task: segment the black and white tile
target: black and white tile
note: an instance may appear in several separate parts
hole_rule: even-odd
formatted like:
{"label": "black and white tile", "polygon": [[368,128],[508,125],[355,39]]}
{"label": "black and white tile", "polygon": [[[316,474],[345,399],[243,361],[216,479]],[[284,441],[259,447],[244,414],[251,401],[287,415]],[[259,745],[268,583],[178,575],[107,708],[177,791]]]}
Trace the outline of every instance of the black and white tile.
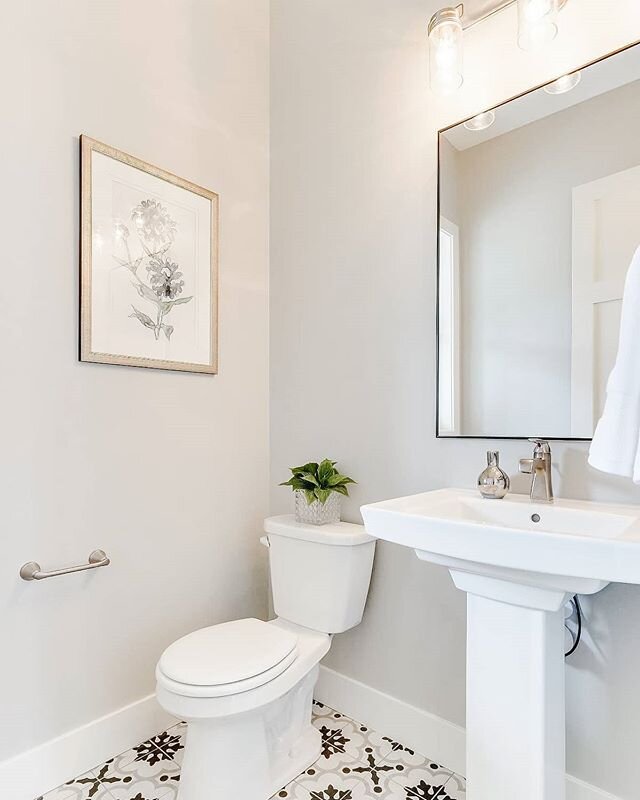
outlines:
{"label": "black and white tile", "polygon": [[437,800],[466,800],[466,783],[464,778],[460,775],[454,774],[450,779],[445,786],[444,794]]}
{"label": "black and white tile", "polygon": [[[274,796],[272,800],[425,800],[465,800],[465,779],[409,748],[320,703],[313,703],[313,724],[322,734],[322,752],[317,762]],[[180,723],[36,800],[176,800],[187,725]]]}
{"label": "black and white tile", "polygon": [[96,771],[90,771],[79,777],[48,793],[44,796],[44,800],[112,800],[105,786],[102,785]]}

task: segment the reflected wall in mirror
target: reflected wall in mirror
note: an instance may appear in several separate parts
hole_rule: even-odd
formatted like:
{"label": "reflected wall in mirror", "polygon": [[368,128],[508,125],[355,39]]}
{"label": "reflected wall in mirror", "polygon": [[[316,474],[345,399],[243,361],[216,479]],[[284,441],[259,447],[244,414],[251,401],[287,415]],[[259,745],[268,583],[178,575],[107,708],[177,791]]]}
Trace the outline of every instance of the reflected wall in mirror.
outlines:
{"label": "reflected wall in mirror", "polygon": [[635,45],[586,67],[554,83],[528,93],[439,133],[438,374],[438,436],[590,439],[604,404],[607,378],[615,360],[625,275],[640,241],[640,45]]}

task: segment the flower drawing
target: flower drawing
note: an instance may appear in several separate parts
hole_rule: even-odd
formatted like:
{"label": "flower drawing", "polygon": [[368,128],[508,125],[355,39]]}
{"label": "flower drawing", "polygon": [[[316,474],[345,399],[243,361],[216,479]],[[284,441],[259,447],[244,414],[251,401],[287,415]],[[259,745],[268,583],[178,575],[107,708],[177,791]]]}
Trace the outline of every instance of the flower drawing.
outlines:
{"label": "flower drawing", "polygon": [[132,211],[131,218],[135,225],[139,235],[146,243],[155,247],[161,246],[174,241],[177,230],[177,224],[170,216],[167,210],[157,201],[151,199],[140,202]]}
{"label": "flower drawing", "polygon": [[182,293],[182,288],[185,282],[181,280],[182,274],[178,269],[178,264],[170,261],[168,258],[161,256],[156,258],[151,258],[147,269],[151,286],[156,293],[158,297],[166,299],[175,299],[177,295]]}
{"label": "flower drawing", "polygon": [[[130,216],[142,253],[134,258],[130,244],[131,230],[122,219],[115,219],[113,225],[114,241],[126,257],[114,256],[118,264],[130,272],[133,286],[139,297],[146,302],[149,313],[132,304],[129,316],[153,333],[157,342],[163,333],[169,342],[175,327],[164,320],[175,306],[189,303],[194,296],[182,296],[184,285],[183,274],[170,252],[178,231],[177,223],[161,203],[151,198],[140,202],[132,210]],[[146,272],[146,282],[139,274]],[[139,270],[144,262],[145,270]]]}

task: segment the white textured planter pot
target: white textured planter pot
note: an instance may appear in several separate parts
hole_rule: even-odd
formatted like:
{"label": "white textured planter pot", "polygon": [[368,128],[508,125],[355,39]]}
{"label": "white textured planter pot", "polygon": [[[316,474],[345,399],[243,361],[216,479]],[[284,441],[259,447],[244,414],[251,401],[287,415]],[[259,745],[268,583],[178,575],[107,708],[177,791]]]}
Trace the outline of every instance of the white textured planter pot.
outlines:
{"label": "white textured planter pot", "polygon": [[341,495],[335,492],[332,492],[324,505],[317,500],[309,505],[303,491],[295,491],[295,517],[297,522],[316,525],[322,525],[340,522]]}

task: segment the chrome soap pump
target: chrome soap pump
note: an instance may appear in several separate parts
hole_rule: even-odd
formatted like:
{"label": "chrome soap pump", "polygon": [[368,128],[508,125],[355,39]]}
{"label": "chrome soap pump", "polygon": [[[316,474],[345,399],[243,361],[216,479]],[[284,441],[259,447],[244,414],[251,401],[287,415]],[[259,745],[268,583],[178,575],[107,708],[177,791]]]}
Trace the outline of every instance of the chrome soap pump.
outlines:
{"label": "chrome soap pump", "polygon": [[499,451],[487,451],[487,466],[480,475],[478,479],[478,487],[481,494],[484,498],[491,499],[501,499],[505,497],[510,488],[510,478],[499,466]]}

